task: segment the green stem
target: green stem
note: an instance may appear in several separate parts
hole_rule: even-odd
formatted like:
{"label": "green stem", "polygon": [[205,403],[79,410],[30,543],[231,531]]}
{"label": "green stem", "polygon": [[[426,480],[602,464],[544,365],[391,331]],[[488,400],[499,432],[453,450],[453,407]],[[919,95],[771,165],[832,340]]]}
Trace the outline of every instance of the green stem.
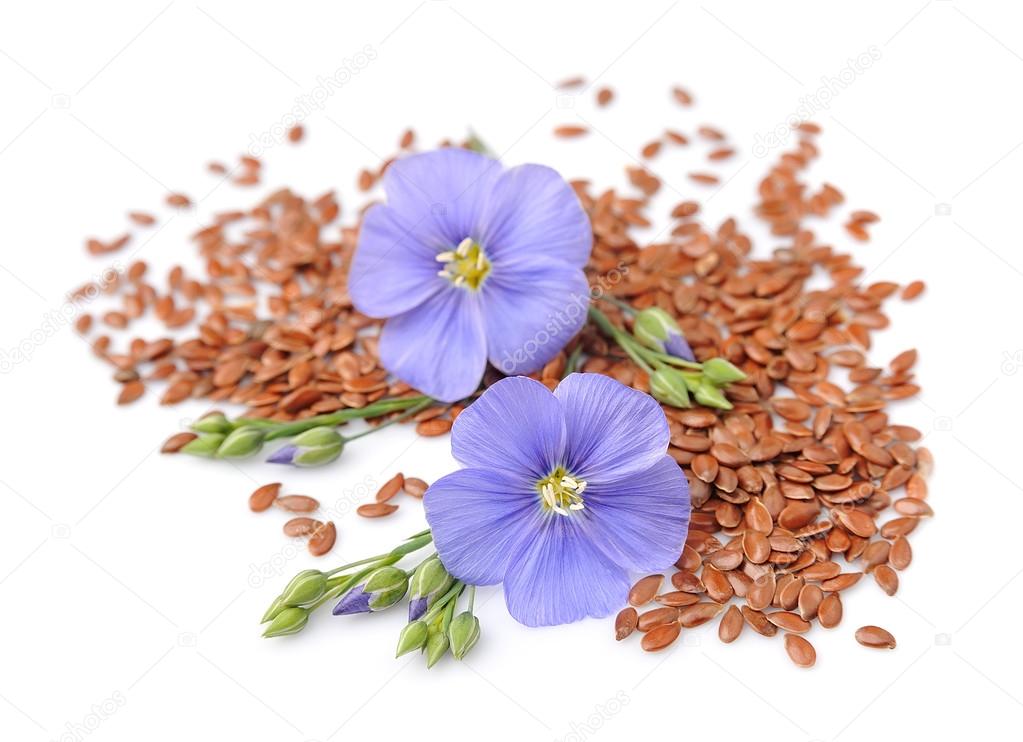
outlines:
{"label": "green stem", "polygon": [[388,557],[355,573],[345,576],[335,585],[326,591],[323,596],[313,603],[307,606],[307,610],[311,612],[330,600],[336,599],[346,592],[355,585],[362,579],[378,568],[383,566],[387,566],[400,560],[400,557]]}
{"label": "green stem", "polygon": [[405,410],[427,402],[432,402],[431,398],[423,396],[404,398],[384,399],[361,408],[352,408],[315,416],[291,423],[275,423],[255,418],[239,418],[237,424],[254,425],[258,427],[270,427],[271,431],[265,436],[267,441],[293,436],[312,428],[322,426],[333,427],[355,419],[375,417],[392,412]]}
{"label": "green stem", "polygon": [[476,585],[470,585],[469,590],[468,607],[467,609],[470,614],[473,612],[475,594],[476,594]]}
{"label": "green stem", "polygon": [[618,343],[634,362],[650,374],[654,365],[667,364],[695,370],[702,370],[702,364],[688,361],[652,350],[642,345],[630,334],[614,326],[606,315],[592,305],[589,309],[589,316],[603,333]]}
{"label": "green stem", "polygon": [[600,298],[610,303],[632,316],[638,312],[630,305],[614,297],[603,295]]}
{"label": "green stem", "polygon": [[430,398],[425,398],[422,402],[410,408],[401,414],[381,424],[354,435],[345,437],[345,443],[347,443],[378,431],[388,426],[402,421],[413,416],[433,404],[434,400]]}
{"label": "green stem", "polygon": [[462,581],[456,581],[453,586],[419,619],[427,623],[431,621],[447,606],[448,602],[458,597],[466,586]]}
{"label": "green stem", "polygon": [[579,343],[571,353],[567,360],[565,369],[562,375],[562,379],[575,372],[578,366],[579,360],[582,354],[582,343]]}

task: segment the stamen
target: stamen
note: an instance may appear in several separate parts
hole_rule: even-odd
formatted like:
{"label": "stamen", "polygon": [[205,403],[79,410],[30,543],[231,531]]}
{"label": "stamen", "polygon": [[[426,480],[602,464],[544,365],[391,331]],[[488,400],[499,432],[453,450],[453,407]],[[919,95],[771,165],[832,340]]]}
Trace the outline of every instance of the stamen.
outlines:
{"label": "stamen", "polygon": [[568,473],[562,466],[558,466],[545,478],[537,482],[537,489],[541,498],[542,507],[559,515],[568,516],[575,512],[586,509],[581,494],[585,488],[586,482]]}
{"label": "stamen", "polygon": [[454,250],[446,250],[435,255],[435,260],[443,264],[444,273],[438,274],[451,281],[457,286],[477,290],[490,272],[491,266],[482,247],[469,236],[460,242]]}

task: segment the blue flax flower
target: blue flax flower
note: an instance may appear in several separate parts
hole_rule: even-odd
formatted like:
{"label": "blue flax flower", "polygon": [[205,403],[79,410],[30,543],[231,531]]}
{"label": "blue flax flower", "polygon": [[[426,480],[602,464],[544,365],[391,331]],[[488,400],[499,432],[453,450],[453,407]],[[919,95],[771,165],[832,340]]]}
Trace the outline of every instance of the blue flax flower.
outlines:
{"label": "blue flax flower", "polygon": [[505,378],[492,386],[457,418],[452,431],[453,456],[466,467],[435,482],[424,495],[426,513],[442,563],[453,576],[470,584],[502,583],[510,615],[528,626],[559,624],[609,614],[625,602],[632,572],[661,571],[677,560],[687,533],[690,507],[688,484],[678,464],[666,453],[670,432],[663,412],[652,398],[599,374],[571,374],[552,392],[538,382],[522,377]]}
{"label": "blue flax flower", "polygon": [[478,388],[488,360],[504,374],[528,374],[545,365],[579,330],[585,322],[589,293],[583,270],[592,248],[592,227],[574,192],[553,169],[537,165],[524,165],[505,170],[497,161],[468,150],[449,148],[399,159],[388,167],[383,180],[388,203],[373,206],[365,215],[349,275],[349,292],[356,309],[370,317],[387,319],[380,338],[380,356],[386,369],[433,398],[451,402],[467,397]]}

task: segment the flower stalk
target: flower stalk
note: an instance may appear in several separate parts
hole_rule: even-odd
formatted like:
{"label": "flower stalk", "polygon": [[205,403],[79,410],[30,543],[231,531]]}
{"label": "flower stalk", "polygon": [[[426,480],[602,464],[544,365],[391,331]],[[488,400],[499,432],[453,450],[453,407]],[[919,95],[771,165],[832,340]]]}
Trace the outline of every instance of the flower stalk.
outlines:
{"label": "flower stalk", "polygon": [[[260,451],[264,445],[272,441],[291,438],[291,442],[274,452],[268,462],[304,467],[319,466],[337,460],[348,443],[371,434],[414,415],[433,404],[433,398],[421,396],[383,399],[361,408],[350,408],[291,422],[242,417],[231,420],[217,411],[205,416],[191,426],[199,436],[180,449],[183,453],[210,458],[229,459],[250,457]],[[398,412],[399,414],[379,425],[350,436],[344,436],[334,429],[352,420],[378,417]]]}
{"label": "flower stalk", "polygon": [[723,391],[728,384],[746,379],[745,373],[723,358],[716,357],[702,363],[689,359],[691,352],[678,326],[668,314],[656,308],[651,308],[638,312],[617,300],[605,297],[609,302],[636,316],[633,334],[614,325],[600,309],[591,305],[589,309],[589,318],[605,335],[616,343],[650,378],[650,393],[659,401],[670,406],[681,408],[691,407],[690,395],[704,406],[727,410],[733,407]]}

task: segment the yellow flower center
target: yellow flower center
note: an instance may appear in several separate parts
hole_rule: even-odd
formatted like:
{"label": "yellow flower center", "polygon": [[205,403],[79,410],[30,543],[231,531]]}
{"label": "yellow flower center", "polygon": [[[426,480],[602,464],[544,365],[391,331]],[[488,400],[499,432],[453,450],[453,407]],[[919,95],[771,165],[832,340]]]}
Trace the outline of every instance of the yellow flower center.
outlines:
{"label": "yellow flower center", "polygon": [[568,516],[572,511],[584,510],[582,494],[586,487],[586,482],[570,474],[562,466],[558,466],[546,477],[538,481],[536,485],[540,497],[541,507],[546,511],[552,511],[560,515]]}
{"label": "yellow flower center", "polygon": [[437,274],[452,281],[455,285],[477,290],[490,271],[491,265],[481,246],[472,239],[467,237],[458,246],[455,250],[442,252],[436,256],[436,260],[443,264],[443,268]]}

